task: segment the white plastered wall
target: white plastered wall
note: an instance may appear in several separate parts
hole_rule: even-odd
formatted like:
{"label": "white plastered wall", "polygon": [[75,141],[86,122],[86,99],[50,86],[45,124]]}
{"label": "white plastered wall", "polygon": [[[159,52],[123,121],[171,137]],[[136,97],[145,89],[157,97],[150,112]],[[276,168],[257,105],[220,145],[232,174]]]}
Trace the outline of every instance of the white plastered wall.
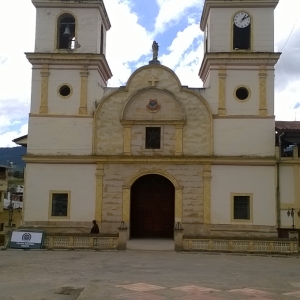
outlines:
{"label": "white plastered wall", "polygon": [[[53,218],[49,218],[49,191],[68,191],[71,193],[70,206],[70,219],[59,219],[61,221],[90,222],[90,220],[94,219],[95,207],[95,176],[96,166],[94,165],[57,164],[34,164],[28,163],[26,169],[27,174],[26,181],[26,209],[24,217],[24,222],[37,221],[58,221],[58,219]],[[40,178],[37,174],[41,174]]]}
{"label": "white plastered wall", "polygon": [[[216,165],[212,167],[211,196],[211,220],[212,224],[235,224],[275,226],[276,224],[276,208],[275,167],[271,166],[218,166]],[[231,222],[231,193],[244,193],[253,194],[252,222]]]}
{"label": "white plastered wall", "polygon": [[214,119],[214,154],[221,156],[253,156],[266,157],[275,155],[275,142],[274,131],[275,125],[273,119],[246,119]]}
{"label": "white plastered wall", "polygon": [[30,134],[28,138],[28,146],[27,150],[28,154],[55,155],[92,155],[92,134],[93,118],[73,118],[69,117],[63,118],[48,117],[42,116],[44,117],[30,117],[29,122],[29,130]]}
{"label": "white plastered wall", "polygon": [[35,52],[51,52],[58,51],[56,46],[57,32],[56,34],[57,18],[63,13],[70,13],[74,15],[77,25],[76,39],[81,46],[82,47],[76,49],[76,53],[100,53],[99,43],[100,45],[100,36],[97,24],[101,19],[99,10],[95,8],[68,8],[64,9],[60,8],[37,8],[36,19],[36,33]]}
{"label": "white plastered wall", "polygon": [[242,11],[248,12],[253,16],[252,21],[252,27],[253,43],[252,50],[260,52],[272,52],[274,48],[274,12],[273,8],[240,8],[242,9],[234,8],[212,8],[209,17],[209,24],[208,22],[210,36],[214,37],[209,40],[209,45],[208,47],[210,52],[230,52],[232,48],[231,41],[232,43],[232,31],[233,17],[237,12]]}

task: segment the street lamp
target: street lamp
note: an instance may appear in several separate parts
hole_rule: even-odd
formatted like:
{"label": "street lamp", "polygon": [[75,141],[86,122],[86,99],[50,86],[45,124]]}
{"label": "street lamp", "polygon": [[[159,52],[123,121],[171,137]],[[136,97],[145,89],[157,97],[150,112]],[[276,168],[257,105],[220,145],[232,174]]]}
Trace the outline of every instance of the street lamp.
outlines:
{"label": "street lamp", "polygon": [[[295,215],[295,209],[293,208],[290,209],[290,207],[287,212],[287,216],[290,217],[291,215],[293,223],[292,226],[294,232],[295,229],[294,219]],[[300,208],[297,213],[298,217],[300,217]]]}

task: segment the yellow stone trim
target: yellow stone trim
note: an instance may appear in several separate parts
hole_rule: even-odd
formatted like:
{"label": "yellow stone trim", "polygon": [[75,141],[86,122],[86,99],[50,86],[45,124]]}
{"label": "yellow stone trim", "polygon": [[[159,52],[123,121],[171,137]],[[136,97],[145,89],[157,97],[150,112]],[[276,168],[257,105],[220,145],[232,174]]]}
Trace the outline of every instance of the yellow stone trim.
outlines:
{"label": "yellow stone trim", "polygon": [[124,150],[123,150],[125,155],[131,155],[131,133],[132,127],[130,126],[124,126]]}
{"label": "yellow stone trim", "polygon": [[182,223],[183,211],[183,190],[181,189],[176,189],[175,187],[175,220],[176,224],[178,222]]}
{"label": "yellow stone trim", "polygon": [[123,221],[128,224],[130,223],[130,203],[131,193],[131,189],[127,187],[123,187],[123,197],[122,208],[123,206],[122,221]]}
{"label": "yellow stone trim", "polygon": [[102,212],[103,194],[103,186],[104,168],[104,164],[99,163],[98,165],[97,163],[96,176],[96,188],[95,215],[95,220],[99,221],[100,223],[102,220]]}
{"label": "yellow stone trim", "polygon": [[[66,219],[70,219],[70,215],[71,199],[71,191],[59,190],[50,190],[49,193],[49,202],[48,217],[49,221],[51,219],[61,219],[65,220]],[[57,193],[61,193],[68,194],[68,203],[67,212],[67,216],[53,216],[51,215],[52,211],[52,195]]]}
{"label": "yellow stone trim", "polygon": [[41,115],[40,114],[30,113],[29,116],[32,117],[45,117],[49,118],[47,117],[56,118],[93,118],[93,116],[91,115],[74,115],[70,114],[72,115],[56,114],[47,114],[47,116]]}
{"label": "yellow stone trim", "polygon": [[87,90],[88,76],[89,72],[86,70],[82,70],[81,72],[80,70],[81,82],[80,97],[80,101],[79,114],[87,114]]}
{"label": "yellow stone trim", "polygon": [[212,179],[211,172],[211,165],[209,164],[205,164],[207,165],[203,165],[203,215],[204,221],[203,219],[204,224],[210,224],[211,222],[211,177]]}
{"label": "yellow stone trim", "polygon": [[178,156],[182,155],[183,153],[183,126],[177,125],[175,127],[175,135],[176,139],[175,146],[175,155]]}
{"label": "yellow stone trim", "polygon": [[[100,156],[77,156],[67,155],[63,156],[41,155],[26,155],[22,157],[25,162],[30,163],[52,163],[87,164],[100,163],[123,164],[151,164],[155,163],[166,164],[201,164],[224,165],[253,166],[275,166],[277,162],[275,158],[232,157],[212,157],[186,156],[182,157],[176,156],[127,156],[122,155]],[[300,159],[297,163],[300,164]],[[295,161],[292,162],[294,165]]]}
{"label": "yellow stone trim", "polygon": [[[231,193],[230,196],[230,212],[231,222],[232,224],[237,223],[241,223],[246,224],[244,223],[252,224],[253,222],[253,193]],[[249,196],[250,200],[250,204],[249,202],[250,208],[250,219],[245,220],[241,219],[234,219],[234,196]]]}
{"label": "yellow stone trim", "polygon": [[48,113],[48,90],[49,76],[50,74],[48,65],[44,65],[42,68],[42,71],[40,72],[41,76],[41,100],[39,110],[40,113]]}
{"label": "yellow stone trim", "polygon": [[187,122],[184,120],[121,120],[122,125],[126,126],[133,125],[183,125]]}
{"label": "yellow stone trim", "polygon": [[226,70],[226,66],[222,65],[224,66],[220,66],[219,73],[218,72],[219,80],[219,103],[218,114],[221,115],[225,115],[227,114],[226,107],[226,74],[227,76]]}
{"label": "yellow stone trim", "polygon": [[231,115],[223,116],[215,114],[213,115],[213,119],[275,119],[275,116],[269,116],[249,115],[238,115],[240,116]]}
{"label": "yellow stone trim", "polygon": [[268,112],[267,111],[267,107],[266,88],[266,79],[267,75],[266,68],[265,66],[261,66],[260,69],[258,76],[259,74],[259,86],[260,90],[259,107],[259,115],[262,116],[267,116]]}
{"label": "yellow stone trim", "polygon": [[[73,93],[73,89],[71,85],[67,83],[62,83],[64,84],[59,85],[57,89],[57,92],[58,96],[62,98],[63,99],[67,99],[71,97]],[[66,96],[61,95],[59,91],[61,87],[63,87],[64,86],[68,86],[70,89],[70,94]]]}

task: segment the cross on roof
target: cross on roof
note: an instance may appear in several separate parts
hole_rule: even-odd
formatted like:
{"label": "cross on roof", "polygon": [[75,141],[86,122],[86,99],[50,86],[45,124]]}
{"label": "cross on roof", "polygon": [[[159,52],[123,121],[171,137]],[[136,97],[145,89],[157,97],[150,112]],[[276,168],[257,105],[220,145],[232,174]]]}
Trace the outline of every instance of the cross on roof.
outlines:
{"label": "cross on roof", "polygon": [[156,86],[156,83],[159,81],[158,78],[156,78],[153,74],[148,81],[149,83],[150,81],[152,86]]}

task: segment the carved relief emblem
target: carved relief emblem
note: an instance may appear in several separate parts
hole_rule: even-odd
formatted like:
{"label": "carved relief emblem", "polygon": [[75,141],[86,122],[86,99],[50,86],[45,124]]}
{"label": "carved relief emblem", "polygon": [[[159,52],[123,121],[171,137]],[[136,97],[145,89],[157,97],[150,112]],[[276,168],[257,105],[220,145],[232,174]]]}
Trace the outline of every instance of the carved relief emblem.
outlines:
{"label": "carved relief emblem", "polygon": [[159,110],[161,107],[161,105],[159,105],[157,99],[150,99],[148,105],[146,105],[147,109],[151,112],[155,112],[159,111]]}

